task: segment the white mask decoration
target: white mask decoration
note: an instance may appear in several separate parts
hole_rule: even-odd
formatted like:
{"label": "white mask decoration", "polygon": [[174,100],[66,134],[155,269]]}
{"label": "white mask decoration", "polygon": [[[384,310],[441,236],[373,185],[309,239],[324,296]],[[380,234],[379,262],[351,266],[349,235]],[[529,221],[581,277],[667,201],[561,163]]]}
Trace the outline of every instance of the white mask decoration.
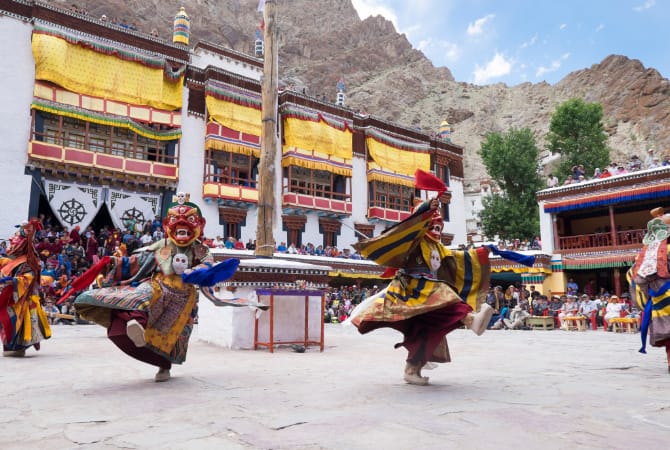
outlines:
{"label": "white mask decoration", "polygon": [[188,259],[186,255],[182,253],[178,253],[173,256],[172,263],[172,267],[175,274],[179,275],[183,274],[188,267]]}
{"label": "white mask decoration", "polygon": [[436,249],[431,252],[430,262],[430,266],[432,271],[435,272],[440,268],[441,263],[439,254]]}
{"label": "white mask decoration", "polygon": [[176,196],[177,198],[177,203],[181,205],[182,205],[185,203],[186,199],[186,194],[183,192],[178,192]]}

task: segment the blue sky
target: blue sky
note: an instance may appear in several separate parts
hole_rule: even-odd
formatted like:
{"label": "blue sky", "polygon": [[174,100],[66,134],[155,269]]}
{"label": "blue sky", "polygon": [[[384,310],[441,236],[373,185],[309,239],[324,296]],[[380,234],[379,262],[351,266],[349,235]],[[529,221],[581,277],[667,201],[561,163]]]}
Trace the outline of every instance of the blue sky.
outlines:
{"label": "blue sky", "polygon": [[398,32],[405,34],[412,45],[421,51],[438,67],[448,67],[456,80],[482,85],[503,82],[510,86],[529,81],[533,83],[545,81],[553,85],[571,72],[599,63],[610,54],[618,54],[639,60],[647,68],[656,68],[664,78],[670,78],[670,43],[667,30],[670,26],[670,0],[567,0],[550,2],[542,0],[351,0],[361,19],[374,15],[381,15],[393,22]]}

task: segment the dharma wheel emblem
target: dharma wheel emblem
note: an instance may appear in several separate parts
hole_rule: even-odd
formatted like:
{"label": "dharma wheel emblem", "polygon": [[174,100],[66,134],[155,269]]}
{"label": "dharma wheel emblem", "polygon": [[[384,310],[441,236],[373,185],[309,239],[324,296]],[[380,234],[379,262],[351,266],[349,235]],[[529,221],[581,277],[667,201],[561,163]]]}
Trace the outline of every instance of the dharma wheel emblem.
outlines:
{"label": "dharma wheel emblem", "polygon": [[121,218],[122,222],[125,224],[131,220],[136,223],[144,223],[145,221],[144,215],[142,211],[134,207],[127,210],[125,210]]}
{"label": "dharma wheel emblem", "polygon": [[63,222],[72,225],[79,223],[82,221],[86,214],[86,210],[83,204],[73,198],[73,199],[68,201],[64,201],[59,208],[58,212]]}

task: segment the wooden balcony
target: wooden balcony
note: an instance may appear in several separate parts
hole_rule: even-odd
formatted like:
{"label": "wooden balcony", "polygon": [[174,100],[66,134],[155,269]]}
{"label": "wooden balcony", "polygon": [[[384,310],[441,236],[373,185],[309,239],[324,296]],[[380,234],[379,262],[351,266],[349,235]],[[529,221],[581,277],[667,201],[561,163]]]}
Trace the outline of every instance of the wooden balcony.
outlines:
{"label": "wooden balcony", "polygon": [[403,211],[395,209],[384,208],[376,206],[371,206],[373,207],[368,208],[368,219],[373,220],[380,220],[388,222],[392,222],[396,223],[401,221],[405,219],[411,215],[411,212],[407,211]]}
{"label": "wooden balcony", "polygon": [[30,162],[53,162],[65,167],[76,166],[87,168],[99,169],[117,173],[122,175],[127,174],[138,175],[153,178],[174,181],[178,180],[178,164],[167,164],[155,161],[127,157],[68,147],[37,141],[29,142],[28,156]]}
{"label": "wooden balcony", "polygon": [[596,251],[632,248],[641,248],[646,229],[636,229],[634,230],[619,231],[615,233],[614,240],[611,233],[603,233],[587,234],[571,236],[562,236],[558,238],[558,251],[562,253],[569,253],[589,251]]}
{"label": "wooden balcony", "polygon": [[327,215],[342,216],[347,216],[352,214],[352,204],[350,200],[342,200],[289,192],[283,193],[282,206],[286,211],[297,210],[305,211],[312,210],[321,211]]}
{"label": "wooden balcony", "polygon": [[230,184],[210,182],[203,182],[203,198],[206,200],[218,200],[238,202],[243,202],[257,204],[258,202],[258,190],[254,187],[249,187],[237,184]]}

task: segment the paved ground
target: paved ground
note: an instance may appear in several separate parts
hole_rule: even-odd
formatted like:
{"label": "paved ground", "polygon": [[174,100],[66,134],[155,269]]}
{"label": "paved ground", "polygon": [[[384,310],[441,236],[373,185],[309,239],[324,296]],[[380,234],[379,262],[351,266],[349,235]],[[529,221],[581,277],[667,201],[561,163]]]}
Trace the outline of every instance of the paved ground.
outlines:
{"label": "paved ground", "polygon": [[467,330],[458,330],[448,336],[454,362],[425,373],[432,377],[430,387],[408,386],[401,380],[405,351],[391,348],[400,336],[391,330],[379,330],[363,337],[338,325],[326,325],[326,351],[309,350],[301,354],[286,348],[275,351],[234,351],[203,343],[194,335],[186,364],[173,367],[173,379],[167,383],[153,383],[154,369],[126,357],[104,337],[104,329],[95,325],[55,326],[53,338],[43,343],[41,352],[30,351],[24,359],[0,358],[0,449],[348,449],[590,449],[667,448],[670,437],[670,375],[667,371],[664,352],[652,347],[647,355],[638,354],[639,335],[598,332],[534,331],[489,331],[479,338]]}

